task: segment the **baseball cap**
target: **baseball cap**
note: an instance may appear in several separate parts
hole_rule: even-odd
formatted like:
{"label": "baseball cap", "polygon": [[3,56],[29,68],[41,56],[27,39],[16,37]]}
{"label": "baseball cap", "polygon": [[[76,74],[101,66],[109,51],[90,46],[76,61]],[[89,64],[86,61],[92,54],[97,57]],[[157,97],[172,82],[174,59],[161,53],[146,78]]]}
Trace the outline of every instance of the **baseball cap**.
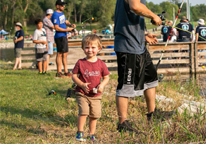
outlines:
{"label": "baseball cap", "polygon": [[173,24],[173,22],[174,21],[170,20],[167,22]]}
{"label": "baseball cap", "polygon": [[53,10],[51,9],[47,9],[46,14],[53,14]]}
{"label": "baseball cap", "polygon": [[65,0],[57,0],[56,3],[56,5],[64,5],[68,3],[63,1]]}
{"label": "baseball cap", "polygon": [[20,26],[22,29],[22,24],[19,22],[18,22],[14,25],[16,26]]}
{"label": "baseball cap", "polygon": [[203,19],[200,19],[196,22],[201,25],[205,25],[205,23]]}
{"label": "baseball cap", "polygon": [[188,19],[184,16],[182,16],[181,20],[186,20]]}

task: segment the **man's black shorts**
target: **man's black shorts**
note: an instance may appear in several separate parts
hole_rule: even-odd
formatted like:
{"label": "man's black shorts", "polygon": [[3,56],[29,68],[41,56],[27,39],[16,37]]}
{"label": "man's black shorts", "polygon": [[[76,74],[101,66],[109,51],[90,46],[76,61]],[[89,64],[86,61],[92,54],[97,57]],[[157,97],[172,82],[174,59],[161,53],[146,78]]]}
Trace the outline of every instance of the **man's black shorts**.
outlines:
{"label": "man's black shorts", "polygon": [[157,72],[152,62],[151,56],[150,55],[148,51],[146,50],[143,54],[137,55],[139,54],[133,54],[118,52],[116,52],[117,56],[118,72],[118,84],[116,92],[116,96],[129,97],[133,97],[143,95],[144,91],[144,90],[155,87],[159,84],[158,83]]}
{"label": "man's black shorts", "polygon": [[55,38],[56,48],[57,46],[57,52],[62,52],[63,53],[68,52],[68,42],[67,37],[58,37],[60,38]]}

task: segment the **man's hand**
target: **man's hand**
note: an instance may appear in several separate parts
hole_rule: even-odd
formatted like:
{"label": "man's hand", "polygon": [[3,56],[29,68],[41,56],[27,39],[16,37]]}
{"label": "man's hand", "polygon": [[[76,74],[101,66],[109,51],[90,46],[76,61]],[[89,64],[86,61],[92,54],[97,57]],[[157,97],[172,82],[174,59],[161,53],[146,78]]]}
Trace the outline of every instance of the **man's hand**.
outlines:
{"label": "man's hand", "polygon": [[152,19],[154,21],[153,25],[162,25],[162,21],[159,16],[155,15]]}
{"label": "man's hand", "polygon": [[149,35],[145,36],[146,41],[151,45],[154,44],[158,43],[158,41],[156,37],[159,35],[151,34],[147,34]]}
{"label": "man's hand", "polygon": [[74,24],[71,25],[73,26],[71,27],[76,28],[76,25]]}
{"label": "man's hand", "polygon": [[83,92],[89,93],[89,89],[88,85],[92,83],[83,83],[81,86],[81,88],[85,91]]}

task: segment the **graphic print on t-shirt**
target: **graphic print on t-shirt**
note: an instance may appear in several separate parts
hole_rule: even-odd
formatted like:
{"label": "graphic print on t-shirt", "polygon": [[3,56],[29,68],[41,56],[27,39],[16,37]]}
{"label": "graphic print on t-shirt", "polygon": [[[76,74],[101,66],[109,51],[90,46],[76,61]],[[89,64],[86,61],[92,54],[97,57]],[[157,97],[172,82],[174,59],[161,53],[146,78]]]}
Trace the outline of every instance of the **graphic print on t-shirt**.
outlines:
{"label": "graphic print on t-shirt", "polygon": [[182,27],[183,30],[188,31],[189,29],[189,25],[183,24]]}
{"label": "graphic print on t-shirt", "polygon": [[100,71],[91,71],[90,73],[88,69],[86,69],[84,73],[84,76],[87,77],[96,76],[100,76]]}
{"label": "graphic print on t-shirt", "polygon": [[62,15],[59,17],[60,24],[66,23],[65,22],[65,17],[66,16]]}
{"label": "graphic print on t-shirt", "polygon": [[163,28],[163,33],[167,33],[168,32],[168,28],[166,27]]}
{"label": "graphic print on t-shirt", "polygon": [[206,36],[206,29],[202,29],[200,33],[202,37],[203,35],[203,37]]}

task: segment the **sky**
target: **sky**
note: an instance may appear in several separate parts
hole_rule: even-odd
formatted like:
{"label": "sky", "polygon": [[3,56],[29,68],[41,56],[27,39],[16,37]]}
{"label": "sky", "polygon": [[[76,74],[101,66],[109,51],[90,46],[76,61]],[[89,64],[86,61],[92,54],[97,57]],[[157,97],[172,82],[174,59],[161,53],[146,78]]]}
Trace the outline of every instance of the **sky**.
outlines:
{"label": "sky", "polygon": [[[206,0],[189,0],[189,1],[191,4],[193,6],[197,4],[205,4],[206,6]],[[147,0],[147,2],[152,2],[156,4],[158,4],[164,1],[168,1],[166,0]],[[185,2],[188,0],[184,0]]]}

